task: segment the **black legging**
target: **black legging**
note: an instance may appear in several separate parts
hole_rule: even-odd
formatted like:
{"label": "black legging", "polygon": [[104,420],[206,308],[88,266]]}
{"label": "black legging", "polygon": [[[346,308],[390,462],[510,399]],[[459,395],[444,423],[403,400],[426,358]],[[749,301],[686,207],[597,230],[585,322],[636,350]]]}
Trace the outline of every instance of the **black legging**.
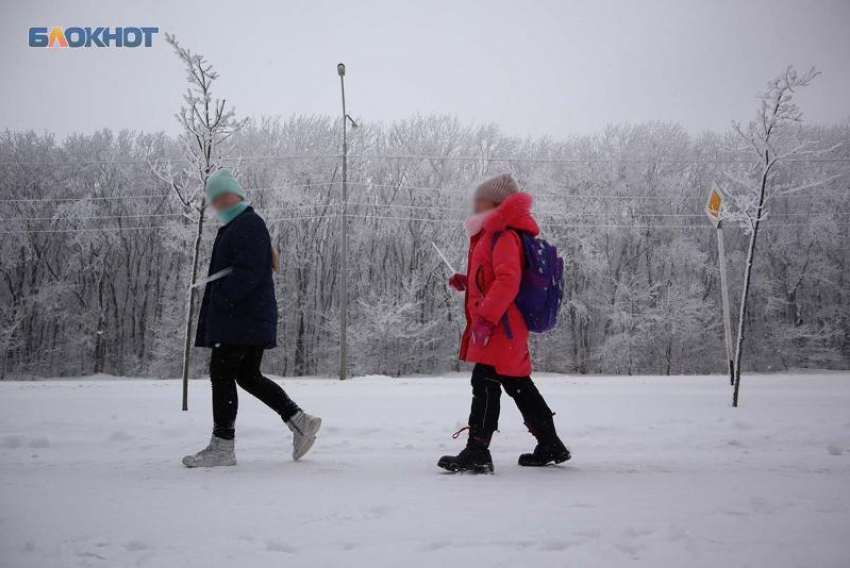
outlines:
{"label": "black legging", "polygon": [[263,376],[260,369],[264,351],[263,347],[224,345],[213,347],[210,366],[214,425],[213,435],[226,439],[233,439],[235,435],[235,424],[238,408],[237,384],[252,395],[256,397],[281,416],[285,422],[300,410],[277,383]]}
{"label": "black legging", "polygon": [[526,424],[530,426],[550,423],[552,419],[552,412],[530,377],[511,377],[497,374],[493,366],[480,364],[476,364],[473,370],[471,381],[473,396],[468,424],[472,434],[488,439],[498,428],[498,422],[500,414],[500,400],[502,387],[515,402]]}

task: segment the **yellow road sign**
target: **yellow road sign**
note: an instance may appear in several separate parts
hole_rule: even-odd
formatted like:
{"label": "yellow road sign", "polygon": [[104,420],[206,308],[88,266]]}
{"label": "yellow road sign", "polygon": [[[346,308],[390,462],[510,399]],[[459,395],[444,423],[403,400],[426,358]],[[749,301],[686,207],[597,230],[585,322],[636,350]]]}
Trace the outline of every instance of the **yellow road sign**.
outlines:
{"label": "yellow road sign", "polygon": [[725,198],[725,197],[717,185],[713,184],[708,200],[705,207],[705,213],[713,223],[715,227],[719,224]]}

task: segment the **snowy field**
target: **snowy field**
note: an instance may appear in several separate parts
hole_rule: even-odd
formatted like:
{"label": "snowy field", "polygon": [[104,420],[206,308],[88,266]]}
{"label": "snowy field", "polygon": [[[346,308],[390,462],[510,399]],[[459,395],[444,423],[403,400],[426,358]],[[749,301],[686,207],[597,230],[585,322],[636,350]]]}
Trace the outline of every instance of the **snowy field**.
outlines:
{"label": "snowy field", "polygon": [[248,395],[241,393],[236,467],[193,471],[179,466],[180,457],[206,443],[210,426],[209,389],[204,380],[191,383],[191,413],[180,413],[178,381],[126,380],[76,380],[0,383],[0,567],[312,567],[565,566],[588,567],[850,567],[850,374],[746,376],[741,409],[730,408],[730,388],[722,377],[660,378],[537,377],[575,458],[563,466],[537,470],[519,469],[515,457],[534,446],[509,398],[504,397],[501,428],[494,441],[495,476],[450,475],[434,467],[439,456],[462,448],[450,434],[465,423],[469,394],[466,378],[360,379],[345,383],[323,379],[285,380],[287,390],[307,410],[325,417],[325,428],[313,452],[300,464],[289,461],[289,433],[278,419]]}

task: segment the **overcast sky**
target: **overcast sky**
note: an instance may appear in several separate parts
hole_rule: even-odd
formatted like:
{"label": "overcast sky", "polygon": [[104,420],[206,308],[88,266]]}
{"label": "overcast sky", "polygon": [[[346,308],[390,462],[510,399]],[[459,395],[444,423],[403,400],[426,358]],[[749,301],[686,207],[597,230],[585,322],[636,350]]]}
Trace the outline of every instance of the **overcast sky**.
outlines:
{"label": "overcast sky", "polygon": [[176,132],[175,113],[185,86],[182,69],[159,33],[150,49],[29,49],[27,35],[29,26],[154,26],[177,35],[187,46],[207,56],[222,74],[216,93],[234,103],[240,115],[338,114],[339,108],[338,60],[348,63],[347,96],[350,113],[365,121],[383,121],[430,113],[453,113],[465,121],[498,123],[508,134],[561,136],[595,131],[609,123],[655,119],[679,122],[692,132],[728,128],[732,119],[748,119],[755,110],[754,94],[790,63],[804,69],[814,64],[824,73],[799,99],[809,121],[827,123],[850,117],[850,0],[754,0],[532,1],[287,1],[142,1],[0,0],[0,128],[49,130],[61,135],[107,127]]}

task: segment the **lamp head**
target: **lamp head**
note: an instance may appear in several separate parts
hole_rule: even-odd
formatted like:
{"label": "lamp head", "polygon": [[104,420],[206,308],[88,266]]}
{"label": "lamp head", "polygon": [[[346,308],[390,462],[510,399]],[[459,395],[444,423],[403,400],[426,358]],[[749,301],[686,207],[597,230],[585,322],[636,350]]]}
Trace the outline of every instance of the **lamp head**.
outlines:
{"label": "lamp head", "polygon": [[340,77],[344,77],[345,75],[346,68],[344,63],[338,63],[337,68],[338,74]]}

